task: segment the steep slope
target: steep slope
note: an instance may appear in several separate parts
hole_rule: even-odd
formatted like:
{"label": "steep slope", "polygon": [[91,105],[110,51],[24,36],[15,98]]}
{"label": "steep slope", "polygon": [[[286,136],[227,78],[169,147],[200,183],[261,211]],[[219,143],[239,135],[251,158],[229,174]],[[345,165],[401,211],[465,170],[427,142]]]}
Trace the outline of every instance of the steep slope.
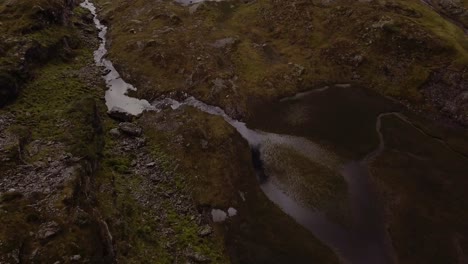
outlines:
{"label": "steep slope", "polygon": [[[337,263],[347,258],[370,262],[380,252],[372,230],[375,219],[359,222],[360,218],[375,216],[355,207],[351,180],[343,172],[348,164],[362,163],[377,198],[363,205],[380,206],[383,215],[376,225],[383,230],[383,240],[388,239],[388,261],[402,263],[465,263],[468,252],[468,210],[465,193],[468,149],[468,39],[463,30],[466,25],[466,0],[391,1],[315,0],[197,1],[97,0],[98,15],[109,28],[107,58],[114,63],[125,80],[137,87],[130,95],[156,102],[158,111],[148,111],[137,117],[109,114],[105,104],[107,87],[102,78],[110,73],[96,66],[92,53],[103,40],[98,38],[91,14],[75,1],[49,0],[32,1],[0,0],[0,78],[0,263]],[[301,210],[294,216],[263,191],[265,181],[282,186],[279,198],[289,195],[330,223],[330,240],[324,239],[301,222]],[[299,150],[303,146],[317,146],[337,159],[328,167]],[[253,146],[242,133],[242,129],[262,135],[276,135],[277,142],[266,140],[265,146]],[[190,95],[212,105],[205,108],[164,99],[187,99]],[[290,138],[300,139],[294,147],[282,143]],[[337,249],[331,240],[346,244]],[[223,110],[233,119],[228,122]],[[232,123],[244,125],[241,130]]]}

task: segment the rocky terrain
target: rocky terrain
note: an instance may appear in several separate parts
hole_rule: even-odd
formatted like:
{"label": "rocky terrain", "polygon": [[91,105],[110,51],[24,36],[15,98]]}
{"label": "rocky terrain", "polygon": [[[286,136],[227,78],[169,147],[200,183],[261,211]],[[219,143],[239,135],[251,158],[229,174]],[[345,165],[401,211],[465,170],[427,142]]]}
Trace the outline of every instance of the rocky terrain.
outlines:
{"label": "rocky terrain", "polygon": [[[464,0],[351,1],[346,0],[162,1],[94,1],[100,21],[108,27],[107,42],[108,56],[124,80],[138,88],[128,94],[154,104],[152,108],[137,116],[109,111],[106,78],[110,71],[96,65],[96,51],[103,40],[89,11],[74,0],[0,0],[0,197],[0,263],[430,263],[466,263],[468,259],[468,207],[465,190],[468,183],[468,2]],[[368,169],[368,191],[352,180],[346,165],[355,163]],[[321,161],[327,157],[306,156],[291,138],[300,138],[304,149],[311,143],[317,153],[332,153],[332,166]],[[297,202],[284,206],[265,187],[271,181],[281,193]],[[304,224],[309,209],[319,215],[311,225]],[[212,108],[185,103],[192,96]],[[245,136],[254,132],[266,138],[259,143]],[[324,232],[315,231],[319,221]]]}

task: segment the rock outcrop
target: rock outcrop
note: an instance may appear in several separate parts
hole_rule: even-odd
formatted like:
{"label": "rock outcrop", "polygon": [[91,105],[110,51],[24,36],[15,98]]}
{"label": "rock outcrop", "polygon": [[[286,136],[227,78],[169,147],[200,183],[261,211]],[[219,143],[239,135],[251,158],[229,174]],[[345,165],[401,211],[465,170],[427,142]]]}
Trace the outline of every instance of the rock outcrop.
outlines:
{"label": "rock outcrop", "polygon": [[[2,5],[0,11],[0,33],[3,37],[0,41],[0,107],[4,105],[17,97],[23,85],[29,80],[34,77],[34,69],[42,65],[51,59],[56,58],[66,57],[70,55],[70,47],[75,45],[76,39],[71,32],[72,25],[71,20],[71,15],[77,4],[75,0],[55,0],[51,1],[10,1]],[[20,15],[22,21],[18,21],[18,15]]]}

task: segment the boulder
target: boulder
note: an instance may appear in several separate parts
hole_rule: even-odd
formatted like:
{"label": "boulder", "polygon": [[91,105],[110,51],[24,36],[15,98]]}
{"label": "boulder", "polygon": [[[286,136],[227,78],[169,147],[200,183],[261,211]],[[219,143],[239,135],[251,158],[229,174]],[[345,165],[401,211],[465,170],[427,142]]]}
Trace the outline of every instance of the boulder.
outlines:
{"label": "boulder", "polygon": [[60,226],[55,222],[53,221],[49,222],[48,222],[41,225],[41,229],[38,231],[37,236],[38,238],[43,240],[47,240],[57,235],[61,230]]}
{"label": "boulder", "polygon": [[111,136],[115,137],[119,137],[121,134],[119,129],[118,128],[114,128],[110,130],[109,133]]}
{"label": "boulder", "polygon": [[188,252],[187,254],[186,252],[186,257],[187,257],[191,260],[197,263],[208,263],[212,261],[207,257],[197,252]]}
{"label": "boulder", "polygon": [[155,162],[151,162],[147,164],[146,163],[146,167],[150,168],[155,166],[157,164]]}
{"label": "boulder", "polygon": [[142,129],[138,126],[132,123],[126,122],[124,122],[119,124],[119,130],[123,133],[127,135],[137,137],[141,135],[142,131]]}
{"label": "boulder", "polygon": [[198,234],[199,234],[200,237],[204,237],[209,236],[212,232],[212,228],[208,225],[204,225],[206,226],[201,227]]}
{"label": "boulder", "polygon": [[109,112],[108,110],[108,115],[113,119],[122,122],[130,122],[133,120],[134,116],[129,113],[125,110],[119,107],[115,107],[115,105]]}

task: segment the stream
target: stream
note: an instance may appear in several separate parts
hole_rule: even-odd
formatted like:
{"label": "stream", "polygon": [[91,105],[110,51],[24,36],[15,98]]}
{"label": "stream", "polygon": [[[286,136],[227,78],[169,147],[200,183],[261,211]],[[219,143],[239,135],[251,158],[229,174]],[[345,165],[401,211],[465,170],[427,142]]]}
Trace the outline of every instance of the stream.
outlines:
{"label": "stream", "polygon": [[[97,15],[95,6],[89,0],[85,0],[81,5],[92,13],[95,25],[99,32],[100,46],[94,53],[96,65],[105,69],[104,79],[108,88],[105,95],[106,104],[109,110],[118,109],[136,116],[146,111],[159,111],[163,105],[170,105],[173,110],[186,106],[194,107],[208,114],[222,117],[230,125],[248,142],[252,151],[252,159],[262,191],[278,207],[335,252],[342,262],[354,264],[396,263],[396,258],[390,237],[386,229],[383,207],[379,201],[379,196],[371,179],[369,164],[385,150],[384,136],[381,130],[385,117],[394,116],[418,129],[402,114],[392,111],[381,111],[370,119],[375,126],[373,131],[377,136],[377,146],[362,158],[349,159],[344,157],[336,151],[319,142],[293,132],[279,133],[265,132],[270,130],[249,128],[248,124],[231,118],[219,107],[208,105],[191,96],[180,102],[169,98],[151,103],[145,100],[129,97],[126,92],[137,89],[123,80],[111,61],[105,58],[107,54],[106,44],[107,27],[102,24]],[[280,177],[294,178],[295,174],[285,175],[278,175],[282,173],[289,174],[292,168],[284,168],[279,172],[267,169],[276,166],[282,166],[285,153],[277,149],[285,149],[306,158],[309,163],[317,165],[341,176],[347,184],[348,201],[353,222],[347,227],[329,218],[326,213],[305,203],[295,189],[281,182]],[[310,104],[309,98],[318,94],[328,93],[335,98],[337,89],[325,87],[323,88],[297,94],[291,97],[283,98],[279,103],[289,103],[302,100],[306,104]],[[233,207],[226,212],[216,209],[212,211],[213,221],[222,221],[227,217],[233,216],[238,212]],[[202,1],[180,1],[184,4],[194,4]],[[337,94],[344,98],[348,98],[347,94]],[[337,102],[343,109],[348,107]],[[323,108],[322,104],[314,106],[318,108]],[[365,115],[358,111],[354,115]],[[337,107],[328,104],[328,108]],[[334,111],[332,115],[339,116]],[[321,116],[327,120],[327,115]]]}
{"label": "stream", "polygon": [[99,32],[98,35],[100,42],[99,48],[94,53],[94,58],[97,66],[105,68],[105,72],[104,79],[108,88],[105,95],[105,102],[109,110],[115,109],[119,109],[134,115],[138,115],[147,110],[152,110],[155,108],[147,101],[127,96],[127,92],[130,90],[136,91],[136,88],[123,80],[111,61],[105,58],[108,52],[106,47],[107,43],[106,38],[108,28],[102,24],[98,18],[94,4],[87,0],[85,0],[80,6],[89,10],[93,16],[93,20],[96,27]]}

